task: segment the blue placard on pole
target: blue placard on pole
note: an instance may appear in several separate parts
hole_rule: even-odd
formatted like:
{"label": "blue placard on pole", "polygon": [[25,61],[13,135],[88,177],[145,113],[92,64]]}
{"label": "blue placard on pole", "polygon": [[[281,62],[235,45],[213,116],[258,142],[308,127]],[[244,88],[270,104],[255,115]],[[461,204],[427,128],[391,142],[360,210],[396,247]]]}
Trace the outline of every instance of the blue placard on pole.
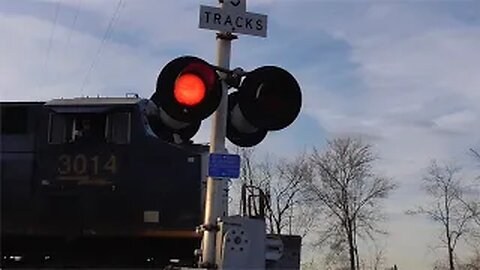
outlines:
{"label": "blue placard on pole", "polygon": [[209,157],[209,166],[208,175],[212,177],[219,178],[239,178],[240,172],[240,156],[232,154],[220,154],[212,153]]}

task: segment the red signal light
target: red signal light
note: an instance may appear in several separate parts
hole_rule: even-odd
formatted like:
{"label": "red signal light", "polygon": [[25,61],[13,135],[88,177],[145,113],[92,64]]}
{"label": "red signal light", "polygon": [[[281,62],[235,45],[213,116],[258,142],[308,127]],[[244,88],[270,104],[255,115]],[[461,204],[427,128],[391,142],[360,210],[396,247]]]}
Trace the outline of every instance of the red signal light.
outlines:
{"label": "red signal light", "polygon": [[188,142],[191,137],[193,137],[200,127],[201,121],[213,113],[218,106],[222,97],[222,84],[214,66],[199,58],[192,56],[182,56],[167,63],[158,76],[155,93],[151,96],[151,101],[158,107],[158,114],[148,118],[152,129],[158,137],[168,141],[177,143]]}
{"label": "red signal light", "polygon": [[202,79],[198,76],[194,74],[190,73],[186,73],[179,76],[175,82],[174,89],[174,97],[180,104],[188,106],[194,106],[200,103],[204,99],[206,92],[206,88],[205,84]]}
{"label": "red signal light", "polygon": [[[157,79],[156,91],[151,100],[167,115],[174,120],[186,123],[191,123],[200,121],[212,114],[219,105],[222,95],[222,84],[219,76],[213,67],[207,62],[199,58],[191,56],[183,56],[170,61],[161,71]],[[176,126],[176,123],[169,126]]]}

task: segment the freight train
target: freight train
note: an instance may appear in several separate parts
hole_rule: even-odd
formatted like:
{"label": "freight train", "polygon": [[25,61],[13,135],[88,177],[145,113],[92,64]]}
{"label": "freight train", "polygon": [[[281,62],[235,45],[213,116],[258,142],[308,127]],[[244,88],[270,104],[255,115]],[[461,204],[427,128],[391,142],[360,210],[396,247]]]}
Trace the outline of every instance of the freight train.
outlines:
{"label": "freight train", "polygon": [[150,99],[142,99],[137,96],[128,96],[121,98],[89,98],[57,99],[46,102],[1,102],[1,251],[2,267],[28,266],[123,267],[158,267],[172,263],[193,265],[195,260],[193,252],[200,244],[200,236],[194,230],[202,222],[203,210],[203,191],[205,183],[205,161],[208,156],[208,146],[195,144],[188,140],[179,144],[166,141],[158,136],[162,131],[150,117],[155,107]]}

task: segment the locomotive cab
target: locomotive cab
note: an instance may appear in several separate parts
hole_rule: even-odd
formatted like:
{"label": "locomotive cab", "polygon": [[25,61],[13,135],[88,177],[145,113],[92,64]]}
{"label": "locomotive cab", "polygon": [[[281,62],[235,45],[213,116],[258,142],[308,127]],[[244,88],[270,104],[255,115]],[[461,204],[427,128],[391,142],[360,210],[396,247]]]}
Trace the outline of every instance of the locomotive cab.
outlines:
{"label": "locomotive cab", "polygon": [[96,143],[127,144],[130,142],[131,130],[131,116],[133,109],[130,105],[140,102],[138,99],[133,100],[125,99],[122,107],[109,105],[105,104],[101,105],[92,105],[97,103],[88,104],[84,101],[77,104],[72,102],[64,102],[67,100],[58,100],[46,103],[46,106],[52,110],[49,117],[49,133],[48,140],[50,144],[85,143]]}
{"label": "locomotive cab", "polygon": [[[73,99],[59,99],[48,102],[44,105],[48,110],[47,141],[40,153],[42,186],[59,187],[65,194],[68,186],[107,186],[111,188],[124,177],[126,172],[119,169],[128,165],[128,154],[132,135],[132,117],[140,117],[138,108],[142,100],[138,98],[75,98]],[[138,125],[133,130],[142,133],[138,129],[144,128]]]}

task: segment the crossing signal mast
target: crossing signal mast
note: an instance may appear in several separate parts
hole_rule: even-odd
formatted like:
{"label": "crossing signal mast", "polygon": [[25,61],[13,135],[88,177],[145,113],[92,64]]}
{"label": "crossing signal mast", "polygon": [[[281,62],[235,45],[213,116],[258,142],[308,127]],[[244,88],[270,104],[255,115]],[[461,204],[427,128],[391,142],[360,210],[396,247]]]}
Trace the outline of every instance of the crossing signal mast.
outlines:
{"label": "crossing signal mast", "polygon": [[[149,116],[150,125],[155,133],[162,139],[175,143],[183,143],[188,141],[197,133],[202,120],[213,114],[210,154],[209,174],[205,199],[204,224],[200,227],[203,234],[201,250],[196,251],[200,258],[200,266],[210,269],[224,269],[265,268],[267,239],[264,220],[228,216],[226,203],[223,199],[225,187],[224,177],[238,177],[239,167],[239,158],[230,159],[225,149],[225,138],[239,147],[250,147],[259,144],[270,131],[280,130],[290,125],[296,118],[300,112],[302,96],[300,87],[294,76],[284,69],[274,66],[264,66],[246,72],[239,68],[230,70],[231,41],[237,38],[232,32],[266,37],[267,23],[267,15],[246,12],[246,0],[219,0],[221,7],[200,6],[200,28],[217,30],[217,60],[215,66],[195,56],[185,56],[174,59],[163,68],[158,77],[156,90],[151,99],[158,109],[156,113]],[[225,164],[234,166],[237,174],[225,175],[210,172],[221,172]],[[238,231],[242,233],[233,240],[229,238]],[[230,160],[234,162],[222,164],[223,160]],[[275,250],[284,250],[276,246]]]}

